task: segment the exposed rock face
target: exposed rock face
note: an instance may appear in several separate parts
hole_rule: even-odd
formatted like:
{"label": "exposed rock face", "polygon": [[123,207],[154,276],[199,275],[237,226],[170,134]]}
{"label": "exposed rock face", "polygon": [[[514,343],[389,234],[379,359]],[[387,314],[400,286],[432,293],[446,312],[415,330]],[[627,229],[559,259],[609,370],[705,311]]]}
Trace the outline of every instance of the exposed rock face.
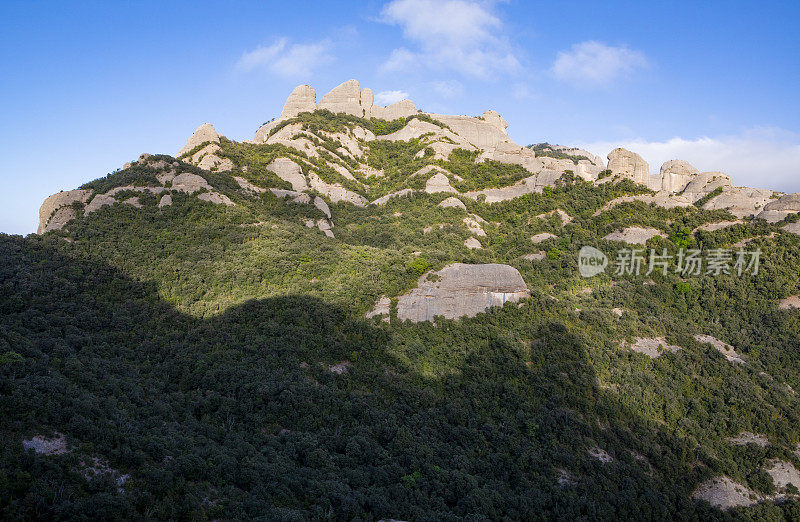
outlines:
{"label": "exposed rock face", "polygon": [[683,191],[682,195],[689,197],[693,202],[712,192],[719,187],[723,188],[732,186],[730,178],[722,172],[704,172],[694,177],[686,186]]}
{"label": "exposed rock face", "polygon": [[459,199],[455,197],[449,197],[444,200],[440,202],[437,206],[444,208],[457,208],[466,211],[466,205]]}
{"label": "exposed rock face", "polygon": [[365,316],[367,318],[378,316],[385,316],[384,320],[388,320],[388,317],[390,313],[391,301],[388,297],[384,295],[378,300],[372,310],[366,313]]}
{"label": "exposed rock face", "polygon": [[308,184],[300,166],[289,158],[277,158],[269,164],[266,168],[274,173],[281,179],[290,183],[294,191],[302,191],[308,189]]}
{"label": "exposed rock face", "polygon": [[773,193],[771,190],[755,189],[744,187],[730,187],[726,186],[722,188],[723,192],[704,204],[702,208],[708,210],[725,209],[734,215],[740,218],[753,216],[759,214],[766,203],[769,202]]}
{"label": "exposed rock face", "polygon": [[744,485],[740,484],[725,476],[710,479],[700,485],[695,491],[692,496],[695,500],[703,500],[709,502],[711,505],[724,510],[731,509],[735,507],[743,507],[753,505],[759,500],[759,496]]}
{"label": "exposed rock face", "polygon": [[206,192],[197,195],[198,199],[212,203],[219,204],[223,204],[229,206],[233,206],[234,204],[227,196],[214,191]]}
{"label": "exposed rock face", "polygon": [[791,462],[776,460],[770,463],[766,470],[766,471],[771,477],[776,488],[780,491],[784,490],[789,484],[793,484],[796,487],[800,488],[800,473]]}
{"label": "exposed rock face", "polygon": [[557,238],[557,236],[551,233],[545,232],[541,233],[531,236],[531,241],[535,244],[537,244],[553,238]]}
{"label": "exposed rock face", "polygon": [[523,259],[530,261],[539,261],[543,260],[546,256],[546,252],[542,251],[538,251],[533,253],[527,254],[522,256],[522,260]]}
{"label": "exposed rock face", "polygon": [[84,211],[85,214],[88,215],[104,206],[109,205],[114,205],[117,201],[114,197],[107,195],[97,195],[92,199],[86,207]]}
{"label": "exposed rock face", "polygon": [[496,117],[491,116],[489,121],[467,116],[457,116],[433,114],[428,115],[446,125],[457,135],[463,140],[465,140],[478,149],[488,149],[496,147],[498,144],[509,141],[505,128],[498,124],[499,115]]}
{"label": "exposed rock face", "polygon": [[450,192],[457,193],[457,190],[451,186],[449,180],[445,174],[439,172],[427,180],[426,185],[425,192],[429,194],[444,192]]}
{"label": "exposed rock face", "polygon": [[327,109],[334,113],[344,113],[359,117],[364,117],[364,111],[361,105],[361,90],[358,81],[354,80],[349,80],[332,89],[329,93],[324,95],[317,106],[317,109]]}
{"label": "exposed rock face", "polygon": [[642,159],[639,155],[623,148],[616,148],[608,154],[608,168],[614,175],[618,175],[632,180],[635,182],[647,185],[650,179],[648,163]]}
{"label": "exposed rock face", "polygon": [[159,209],[160,208],[172,205],[172,198],[170,194],[166,194],[161,197],[161,198],[158,204]]}
{"label": "exposed rock face", "polygon": [[682,191],[691,180],[694,177],[699,174],[699,171],[689,163],[683,160],[671,160],[664,163],[660,169],[661,181],[661,190],[670,193],[678,193]]}
{"label": "exposed rock face", "polygon": [[693,336],[698,342],[710,344],[723,355],[724,355],[727,360],[734,363],[744,364],[744,360],[734,349],[734,347],[710,335],[705,335],[697,334]]}
{"label": "exposed rock face", "polygon": [[595,446],[596,447],[589,448],[587,452],[591,457],[596,459],[605,464],[607,464],[613,461],[613,459],[610,454],[606,451],[600,448]]}
{"label": "exposed rock face", "polygon": [[59,455],[67,453],[69,451],[66,440],[63,434],[59,433],[56,433],[57,437],[53,438],[47,438],[41,435],[34,436],[29,440],[23,440],[22,444],[25,450],[32,450],[36,453],[46,455]]}
{"label": "exposed rock face", "polygon": [[364,197],[337,184],[330,184],[320,179],[316,174],[312,172],[308,175],[310,188],[316,190],[327,197],[331,201],[335,203],[341,201],[351,203],[357,206],[365,206],[368,202]]}
{"label": "exposed rock face", "polygon": [[752,433],[753,432],[744,431],[735,437],[729,437],[725,440],[733,445],[742,446],[753,444],[761,447],[765,447],[769,445],[769,440],[765,435]]}
{"label": "exposed rock face", "polygon": [[[499,264],[488,264],[470,265],[457,263],[448,266],[437,272],[424,275],[420,278],[417,288],[399,298],[398,303],[398,319],[415,322],[433,321],[435,316],[442,316],[449,319],[474,316],[492,306],[501,306],[508,302],[515,302],[530,295],[528,288],[518,271],[511,266]],[[437,276],[435,282],[428,279],[432,275]]]}
{"label": "exposed rock face", "polygon": [[630,227],[621,230],[617,230],[602,238],[609,241],[621,241],[630,244],[644,245],[650,239],[657,236],[666,237],[666,234],[659,230],[654,228]]}
{"label": "exposed rock face", "polygon": [[476,249],[482,249],[482,245],[479,240],[473,237],[469,237],[471,238],[466,239],[464,243],[464,244],[467,248],[471,250]]}
{"label": "exposed rock face", "polygon": [[505,187],[484,189],[477,191],[469,191],[462,195],[478,201],[484,195],[486,203],[491,203],[511,200],[526,194],[535,193],[541,193],[544,187],[553,185],[557,179],[561,177],[563,173],[547,170],[543,170],[537,174],[521,180],[513,185]]}
{"label": "exposed rock face", "polygon": [[386,204],[390,199],[411,194],[414,192],[411,188],[406,188],[386,195],[379,198],[372,202],[370,204],[375,205],[381,206]]}
{"label": "exposed rock face", "polygon": [[800,235],[800,222],[794,222],[796,223],[791,223],[787,224],[782,227],[781,228],[786,231],[797,235]]}
{"label": "exposed rock face", "polygon": [[205,189],[210,191],[212,188],[204,178],[198,175],[191,173],[182,173],[174,178],[171,186],[172,190],[191,194],[198,191]]}
{"label": "exposed rock face", "polygon": [[800,308],[800,295],[794,295],[788,297],[784,299],[779,302],[779,309],[796,309]]}
{"label": "exposed rock face", "polygon": [[657,358],[665,352],[670,352],[675,353],[681,349],[679,346],[669,345],[664,337],[654,338],[645,338],[635,337],[633,343],[629,343],[624,341],[621,343],[621,347],[630,349],[636,352],[644,354],[651,358]]}
{"label": "exposed rock face", "polygon": [[734,225],[743,223],[743,221],[723,221],[719,222],[709,223],[702,225],[694,230],[710,231],[714,231],[729,227]]}
{"label": "exposed rock face", "polygon": [[310,85],[298,85],[291,93],[286,101],[282,110],[280,118],[285,119],[292,118],[303,112],[311,112],[315,110],[317,105],[316,98],[316,92]]}
{"label": "exposed rock face", "polygon": [[82,204],[86,202],[92,194],[92,190],[72,190],[57,193],[46,198],[39,210],[39,225],[37,231],[38,235],[49,231],[61,229],[65,224],[76,216],[76,211],[70,206],[77,201]]}
{"label": "exposed rock face", "polygon": [[765,204],[762,212],[758,213],[758,218],[764,219],[770,223],[776,223],[795,213],[800,212],[800,193],[794,193],[782,196],[776,200],[772,200]]}
{"label": "exposed rock face", "polygon": [[187,141],[184,147],[178,152],[177,156],[179,157],[189,152],[198,146],[202,145],[204,143],[214,143],[219,144],[220,140],[219,135],[211,123],[204,123],[199,127]]}
{"label": "exposed rock face", "polygon": [[231,160],[227,158],[221,158],[217,153],[221,151],[219,134],[210,123],[203,123],[188,140],[186,144],[178,153],[179,158],[186,155],[191,152],[197,147],[206,143],[206,145],[192,154],[186,161],[206,170],[211,170],[226,171],[231,170],[234,166]]}

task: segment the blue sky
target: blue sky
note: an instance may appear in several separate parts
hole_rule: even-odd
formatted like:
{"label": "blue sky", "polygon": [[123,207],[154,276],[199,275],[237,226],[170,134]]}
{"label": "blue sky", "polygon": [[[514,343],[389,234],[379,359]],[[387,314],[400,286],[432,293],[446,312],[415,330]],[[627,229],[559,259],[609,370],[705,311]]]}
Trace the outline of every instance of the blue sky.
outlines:
{"label": "blue sky", "polygon": [[104,175],[144,152],[175,154],[198,125],[210,120],[220,132],[235,140],[250,139],[259,125],[277,115],[294,85],[310,83],[320,96],[346,79],[355,78],[387,102],[405,95],[425,111],[455,114],[479,114],[491,107],[508,119],[510,136],[521,145],[541,141],[586,147],[604,157],[614,146],[627,146],[648,160],[654,173],[665,159],[684,158],[702,170],[723,170],[736,184],[800,192],[800,30],[800,2],[495,2],[408,0],[352,2],[159,1],[61,2],[3,0],[0,4],[0,148],[0,232],[27,234],[36,230],[39,203],[48,195]]}

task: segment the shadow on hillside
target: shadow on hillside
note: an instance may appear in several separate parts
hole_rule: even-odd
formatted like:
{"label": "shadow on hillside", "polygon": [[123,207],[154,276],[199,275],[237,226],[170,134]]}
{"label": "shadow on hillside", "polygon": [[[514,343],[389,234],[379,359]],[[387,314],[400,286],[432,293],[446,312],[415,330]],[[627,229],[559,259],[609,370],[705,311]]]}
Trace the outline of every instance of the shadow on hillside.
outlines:
{"label": "shadow on hillside", "polygon": [[[655,431],[634,412],[620,410],[602,397],[583,342],[557,322],[539,328],[529,361],[503,338],[501,330],[471,322],[466,327],[483,348],[471,351],[454,374],[435,380],[409,371],[386,348],[403,340],[397,330],[350,318],[347,312],[311,297],[295,296],[246,302],[206,321],[184,315],[159,299],[155,284],[132,281],[114,269],[69,257],[69,246],[56,239],[0,236],[0,353],[17,352],[25,360],[0,366],[1,428],[7,443],[0,466],[11,474],[29,472],[31,476],[0,484],[0,488],[15,492],[0,499],[1,512],[45,517],[96,516],[175,518],[369,519],[541,518],[660,518],[698,513],[686,494],[686,443]],[[70,475],[78,453],[103,456],[115,467],[132,474],[129,494],[118,495],[115,486]],[[49,430],[61,431],[79,448],[72,456],[39,458],[22,453],[20,438]],[[615,461],[606,465],[586,453],[594,445],[608,452]],[[576,483],[559,486],[557,467],[566,470]],[[620,419],[641,432],[613,426]],[[644,465],[628,449],[650,460]]]}

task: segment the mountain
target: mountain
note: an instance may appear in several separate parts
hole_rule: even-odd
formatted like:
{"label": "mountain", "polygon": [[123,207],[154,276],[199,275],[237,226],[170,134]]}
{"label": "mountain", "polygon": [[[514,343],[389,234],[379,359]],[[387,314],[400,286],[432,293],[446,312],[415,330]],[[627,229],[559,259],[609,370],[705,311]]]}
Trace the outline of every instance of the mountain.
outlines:
{"label": "mountain", "polygon": [[0,509],[4,518],[213,518],[413,520],[596,518],[800,519],[800,397],[800,276],[800,195],[735,186],[722,172],[700,172],[684,160],[667,161],[655,177],[639,154],[615,148],[605,160],[581,149],[543,143],[520,147],[508,138],[506,120],[491,109],[476,117],[423,113],[409,100],[377,107],[372,92],[351,79],[320,98],[307,84],[293,89],[279,116],[258,128],[252,140],[235,142],[206,122],[175,155],[144,154],[118,171],[44,200],[37,235],[0,237],[0,430]]}

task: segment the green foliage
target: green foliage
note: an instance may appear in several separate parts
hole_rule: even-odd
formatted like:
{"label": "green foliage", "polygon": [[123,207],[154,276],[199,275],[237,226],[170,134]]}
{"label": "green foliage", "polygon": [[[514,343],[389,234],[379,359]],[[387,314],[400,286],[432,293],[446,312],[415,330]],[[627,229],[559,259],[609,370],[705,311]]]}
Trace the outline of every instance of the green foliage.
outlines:
{"label": "green foliage", "polygon": [[558,159],[568,159],[577,165],[580,160],[589,160],[588,157],[581,155],[569,155],[559,150],[555,150],[549,143],[540,143],[536,144],[530,145],[527,147],[531,149],[539,156],[552,157]]}
{"label": "green foliage", "polygon": [[722,193],[722,187],[717,187],[712,191],[694,202],[694,205],[699,208],[702,208],[703,205],[715,197]]}

